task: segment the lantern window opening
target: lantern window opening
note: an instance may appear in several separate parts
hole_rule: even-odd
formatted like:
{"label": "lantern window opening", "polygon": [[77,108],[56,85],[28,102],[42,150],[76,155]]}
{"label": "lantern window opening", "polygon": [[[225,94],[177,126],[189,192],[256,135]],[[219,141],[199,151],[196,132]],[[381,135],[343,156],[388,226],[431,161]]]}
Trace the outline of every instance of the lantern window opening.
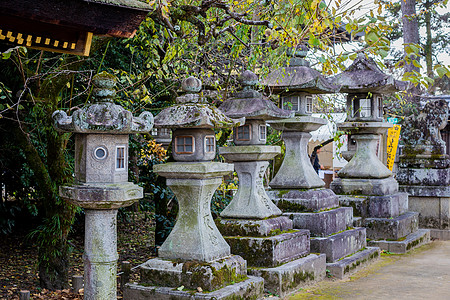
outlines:
{"label": "lantern window opening", "polygon": [[122,145],[120,146],[116,146],[116,170],[124,170],[125,168],[126,163],[125,162],[125,156],[126,146]]}
{"label": "lantern window opening", "polygon": [[194,152],[194,137],[192,136],[177,136],[175,139],[175,152],[178,154],[193,154]]}
{"label": "lantern window opening", "polygon": [[383,101],[381,96],[379,96],[377,97],[378,109],[378,117],[383,117]]}
{"label": "lantern window opening", "polygon": [[157,128],[153,127],[151,131],[151,135],[153,136],[157,136],[159,131]]}
{"label": "lantern window opening", "polygon": [[213,136],[205,136],[205,141],[204,146],[205,144],[205,153],[211,153],[215,152],[215,137]]}
{"label": "lantern window opening", "polygon": [[267,130],[266,125],[260,125],[259,128],[259,139],[262,140],[266,140],[267,138]]}
{"label": "lantern window opening", "polygon": [[363,117],[371,117],[371,99],[369,98],[362,98],[364,99],[360,99],[360,116]]}
{"label": "lantern window opening", "polygon": [[313,97],[311,96],[306,96],[306,113],[312,113],[313,111]]}
{"label": "lantern window opening", "polygon": [[251,126],[252,125],[248,124],[246,125],[245,125],[237,127],[237,140],[240,141],[250,141],[251,139]]}
{"label": "lantern window opening", "polygon": [[168,135],[170,134],[170,130],[167,128],[159,128],[158,130],[161,136],[162,135]]}
{"label": "lantern window opening", "polygon": [[102,160],[106,158],[108,153],[105,147],[101,146],[97,147],[96,147],[94,151],[94,157],[99,160]]}
{"label": "lantern window opening", "polygon": [[[300,97],[298,96],[286,96],[282,98],[282,108],[285,109],[295,111],[299,111],[300,101]],[[288,104],[290,103],[291,105]]]}

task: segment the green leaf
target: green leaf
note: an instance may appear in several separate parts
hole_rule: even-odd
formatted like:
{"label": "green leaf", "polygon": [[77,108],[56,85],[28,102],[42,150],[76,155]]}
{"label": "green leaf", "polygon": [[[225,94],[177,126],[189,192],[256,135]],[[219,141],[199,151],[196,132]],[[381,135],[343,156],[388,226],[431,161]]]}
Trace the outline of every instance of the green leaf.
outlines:
{"label": "green leaf", "polygon": [[183,284],[182,286],[178,287],[177,289],[178,291],[182,291],[184,288]]}
{"label": "green leaf", "polygon": [[447,69],[443,67],[438,67],[437,69],[436,67],[436,72],[437,72],[440,78],[442,78],[445,74],[446,76],[447,70]]}

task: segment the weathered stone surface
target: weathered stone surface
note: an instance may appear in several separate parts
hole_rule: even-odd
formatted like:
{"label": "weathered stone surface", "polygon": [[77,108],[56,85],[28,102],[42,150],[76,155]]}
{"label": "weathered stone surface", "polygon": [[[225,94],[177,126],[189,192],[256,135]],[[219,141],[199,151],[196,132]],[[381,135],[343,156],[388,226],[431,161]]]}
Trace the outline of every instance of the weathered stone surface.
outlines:
{"label": "weathered stone surface", "polygon": [[293,229],[293,222],[287,217],[280,216],[273,218],[261,220],[231,219],[223,219],[219,218],[215,220],[217,226],[219,230],[223,236],[244,236],[263,237],[272,236],[280,233],[283,231],[288,231]]}
{"label": "weathered stone surface", "polygon": [[179,178],[194,179],[213,178],[217,178],[226,175],[234,171],[234,165],[230,164],[215,162],[200,162],[196,163],[186,162],[170,162],[163,164],[155,165],[153,168],[156,173],[161,176],[168,178]]}
{"label": "weathered stone surface", "polygon": [[419,218],[418,219],[419,214],[416,212],[408,212],[395,218],[367,218],[362,220],[363,224],[367,229],[367,238],[376,240],[383,239],[393,240],[397,240],[406,236],[418,230]]}
{"label": "weathered stone surface", "polygon": [[272,189],[267,192],[272,201],[284,212],[314,212],[314,211],[330,209],[339,206],[339,198],[333,191],[329,189],[320,188],[318,189],[298,190],[294,189],[290,190]]}
{"label": "weathered stone surface", "polygon": [[327,262],[334,262],[363,248],[366,247],[366,228],[355,228],[350,230],[349,230],[326,237],[319,237],[311,238],[311,252],[316,253],[326,253]]}
{"label": "weathered stone surface", "polygon": [[274,268],[249,268],[248,270],[249,274],[264,277],[264,290],[267,292],[278,295],[283,298],[302,287],[322,280],[325,278],[326,270],[326,259],[325,254],[311,254],[307,256],[282,265]]}
{"label": "weathered stone surface", "polygon": [[[323,187],[325,184],[320,178],[313,168],[307,154],[307,145],[311,135],[306,132],[297,132],[285,131],[282,136],[286,147],[285,157],[279,170],[275,176],[269,184],[271,188],[289,189],[310,188],[314,188]],[[314,118],[321,120],[320,118]],[[269,123],[273,125],[274,123]]]}
{"label": "weathered stone surface", "polygon": [[326,211],[314,213],[284,213],[284,215],[292,219],[294,228],[299,229],[308,229],[312,236],[318,236],[322,237],[339,232],[345,230],[349,227],[352,227],[353,209],[350,207],[341,207]]}
{"label": "weathered stone surface", "polygon": [[414,232],[406,236],[406,238],[400,241],[376,240],[372,240],[368,242],[369,245],[381,248],[383,250],[393,253],[397,253],[401,254],[406,253],[411,250],[424,244],[430,242],[430,229],[419,229]]}
{"label": "weathered stone surface", "polygon": [[426,168],[433,169],[444,169],[450,167],[450,159],[448,154],[409,154],[405,155],[400,155],[399,161],[398,165],[400,170],[403,168],[415,168],[422,169]]}
{"label": "weathered stone surface", "polygon": [[425,197],[449,197],[450,195],[450,185],[446,186],[426,186],[422,185],[418,186],[412,186],[402,185],[398,187],[400,191],[408,193],[410,196]]}
{"label": "weathered stone surface", "polygon": [[[214,159],[216,155],[215,146],[213,152],[206,151],[206,146],[205,144],[206,136],[215,138],[214,130],[209,128],[205,129],[194,129],[196,130],[179,128],[173,131],[172,136],[172,143],[173,147],[172,154],[173,158],[177,161],[195,162],[206,161],[210,161]],[[193,136],[193,150],[191,154],[182,153],[178,153],[175,150],[175,141],[177,137],[181,137],[184,136]]]}
{"label": "weathered stone surface", "polygon": [[146,299],[151,300],[186,300],[199,299],[222,300],[231,300],[242,299],[255,300],[263,298],[264,288],[264,281],[262,278],[258,277],[249,276],[247,280],[239,282],[209,293],[202,293],[194,291],[180,291],[176,289],[168,287],[146,286],[135,284],[127,284],[124,293],[124,299],[131,300],[142,300]]}
{"label": "weathered stone surface", "polygon": [[[128,140],[129,138],[127,134],[108,134],[75,134],[75,178],[77,183],[122,183],[128,181],[128,159],[124,159],[124,168],[120,169],[116,169],[116,149],[118,145],[124,147],[124,157],[128,158]],[[100,148],[104,150],[105,156],[99,159],[94,153]]]}
{"label": "weathered stone surface", "polygon": [[431,197],[409,196],[409,208],[411,211],[415,211],[419,213],[419,227],[421,228],[450,229],[450,193],[448,197]]}
{"label": "weathered stone surface", "polygon": [[[263,182],[265,172],[269,164],[269,161],[251,161],[243,162],[239,161],[234,163],[235,169],[239,178],[239,187],[237,192],[227,207],[221,212],[220,216],[223,218],[245,218],[262,219],[281,215],[281,211],[270,199],[265,190]],[[243,148],[248,146],[239,146]]]}
{"label": "weathered stone surface", "polygon": [[337,178],[331,182],[330,187],[336,194],[341,195],[343,194],[348,195],[385,195],[394,194],[398,192],[398,184],[396,180],[392,177],[381,179],[369,179],[347,178]]}
{"label": "weathered stone surface", "polygon": [[151,285],[173,287],[185,286],[186,288],[195,290],[199,287],[206,291],[214,291],[230,284],[244,280],[247,276],[247,267],[246,262],[242,257],[235,255],[227,257],[209,262],[192,261],[166,260],[159,258],[150,259],[140,267],[141,280],[140,283],[144,285]]}
{"label": "weathered stone surface", "polygon": [[68,186],[60,186],[59,190],[61,198],[74,204],[75,205],[88,209],[116,209],[122,207],[129,206],[137,200],[143,197],[143,188],[130,182],[125,183],[109,184],[87,184]]}
{"label": "weathered stone surface", "polygon": [[229,162],[238,162],[259,161],[263,161],[272,159],[276,156],[281,153],[281,146],[257,145],[249,145],[247,146],[238,146],[220,147],[219,150],[220,154]]}
{"label": "weathered stone surface", "polygon": [[397,180],[401,185],[438,186],[450,186],[450,168],[440,169],[428,169],[406,168],[400,168],[397,174]]}
{"label": "weathered stone surface", "polygon": [[343,259],[333,263],[327,263],[326,267],[330,275],[338,279],[342,279],[358,271],[379,258],[381,250],[377,247],[368,247],[363,250],[356,253],[348,257],[343,258]]}
{"label": "weathered stone surface", "polygon": [[450,230],[448,229],[443,230],[437,229],[430,229],[430,235],[432,239],[445,240],[450,240]]}
{"label": "weathered stone surface", "polygon": [[396,194],[381,196],[353,196],[343,195],[339,196],[339,201],[342,206],[346,206],[353,207],[353,215],[365,218],[371,217],[386,218],[395,217],[408,211],[408,195],[405,193],[396,193]]}
{"label": "weathered stone surface", "polygon": [[272,127],[276,130],[284,132],[283,134],[287,131],[301,133],[301,132],[306,133],[317,130],[323,125],[328,124],[326,119],[308,116],[296,116],[291,118],[279,120],[268,121],[271,127]]}
{"label": "weathered stone surface", "polygon": [[378,141],[379,143],[380,136],[376,134],[355,134],[351,136],[357,142],[357,149],[355,154],[352,158],[338,173],[340,178],[355,178],[378,179],[387,178],[392,176],[392,172],[379,160],[376,154],[376,148]]}
{"label": "weathered stone surface", "polygon": [[275,267],[279,265],[299,258],[309,254],[309,230],[297,230],[268,237],[240,237],[224,236],[230,247],[233,254],[239,255],[246,259],[248,265],[255,267]]}
{"label": "weathered stone surface", "polygon": [[85,212],[85,241],[83,258],[85,267],[84,272],[84,294],[86,299],[116,299],[117,280],[116,279],[118,254],[117,251],[117,210],[97,210],[87,209]]}

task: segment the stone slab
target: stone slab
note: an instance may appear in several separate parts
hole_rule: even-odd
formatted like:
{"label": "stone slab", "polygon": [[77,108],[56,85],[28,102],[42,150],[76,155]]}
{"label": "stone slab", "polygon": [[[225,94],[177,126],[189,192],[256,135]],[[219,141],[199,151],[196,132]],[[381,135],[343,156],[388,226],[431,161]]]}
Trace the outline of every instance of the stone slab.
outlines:
{"label": "stone slab", "polygon": [[346,206],[353,207],[353,212],[354,216],[364,217],[362,218],[372,217],[385,218],[396,217],[408,211],[408,195],[405,193],[397,193],[392,195],[378,196],[361,196],[339,195],[340,206]]}
{"label": "stone slab", "polygon": [[189,289],[196,289],[199,287],[206,291],[211,291],[216,290],[239,280],[247,275],[247,266],[246,261],[241,257],[234,254],[223,259],[216,260],[208,263],[196,261],[188,261],[164,260],[160,258],[154,258],[149,260],[140,266],[141,284],[148,285],[163,286],[175,288],[183,286]]}
{"label": "stone slab", "polygon": [[339,279],[342,279],[358,271],[379,258],[380,256],[381,249],[377,247],[368,247],[352,255],[342,259],[334,263],[327,263],[326,267],[332,277]]}
{"label": "stone slab", "polygon": [[430,235],[432,239],[445,240],[450,240],[450,230],[444,230],[434,229],[430,229]]}
{"label": "stone slab", "polygon": [[416,212],[407,212],[395,218],[367,218],[362,220],[363,226],[367,228],[367,238],[377,240],[382,239],[393,240],[397,240],[402,238],[416,231],[417,231],[419,222],[419,214]]}
{"label": "stone slab", "polygon": [[348,179],[344,178],[336,178],[331,182],[330,187],[336,194],[341,195],[343,194],[348,195],[387,195],[394,194],[398,192],[398,184],[396,180],[392,177],[381,179],[364,179],[352,178]]}
{"label": "stone slab", "polygon": [[319,189],[298,190],[294,189],[290,190],[274,189],[268,191],[267,193],[274,203],[284,212],[311,212],[339,207],[339,200],[337,195],[330,189],[319,188]]}
{"label": "stone slab", "polygon": [[410,196],[427,197],[450,197],[450,185],[442,186],[431,186],[419,185],[415,186],[407,185],[400,185],[399,188],[400,191],[408,193]]}
{"label": "stone slab", "polygon": [[60,196],[65,200],[70,202],[75,205],[88,209],[115,209],[128,206],[140,199],[143,198],[143,188],[130,182],[124,182],[126,183],[96,184],[85,184],[65,186],[60,186],[59,191]]}
{"label": "stone slab", "polygon": [[371,246],[378,247],[388,252],[401,254],[406,253],[411,250],[424,244],[430,242],[430,229],[419,229],[413,233],[409,234],[405,239],[396,241],[380,240],[372,240],[367,243]]}
{"label": "stone slab", "polygon": [[399,183],[403,185],[414,185],[437,186],[446,186],[450,185],[450,168],[439,169],[415,168],[400,168],[397,173],[396,177]]}
{"label": "stone slab", "polygon": [[365,247],[366,247],[366,228],[359,227],[349,230],[326,237],[321,237],[311,238],[311,252],[316,253],[326,253],[327,262],[331,263],[356,252]]}
{"label": "stone slab", "polygon": [[294,228],[299,229],[308,229],[312,236],[317,236],[322,237],[326,236],[345,230],[349,227],[352,227],[353,209],[350,207],[341,207],[326,211],[314,213],[286,213],[283,215],[292,219]]}
{"label": "stone slab", "polygon": [[279,265],[302,257],[309,254],[310,250],[309,238],[310,238],[308,230],[293,230],[293,231],[269,237],[235,237],[225,236],[224,238],[230,246],[232,253],[243,257],[247,262],[248,266],[257,267],[275,267]]}
{"label": "stone slab", "polygon": [[419,212],[419,227],[424,228],[430,228],[447,230],[450,229],[450,194],[449,197],[427,197],[409,196],[409,210]]}
{"label": "stone slab", "polygon": [[232,164],[216,162],[169,162],[169,163],[154,165],[154,172],[161,176],[168,178],[176,178],[199,179],[221,177],[230,173],[234,171],[234,165]]}
{"label": "stone slab", "polygon": [[272,159],[276,156],[281,153],[281,146],[259,145],[246,145],[244,146],[236,146],[220,147],[219,152],[226,160],[231,162],[240,161],[264,161]]}
{"label": "stone slab", "polygon": [[126,284],[124,291],[124,299],[131,300],[142,300],[146,299],[153,300],[186,300],[199,299],[222,300],[249,299],[263,299],[264,289],[264,279],[259,277],[249,276],[247,280],[226,286],[218,290],[208,293],[202,293],[190,290],[179,290],[169,287],[145,286],[137,284]]}
{"label": "stone slab", "polygon": [[300,288],[322,280],[325,278],[326,272],[326,258],[325,254],[310,254],[307,256],[274,268],[249,268],[248,271],[251,275],[263,277],[265,282],[264,285],[264,290],[272,294],[277,295],[281,298],[285,298],[288,294],[296,291]]}
{"label": "stone slab", "polygon": [[278,234],[282,231],[293,230],[293,222],[287,217],[282,216],[263,220],[256,220],[234,219],[227,219],[217,218],[215,221],[216,225],[223,236],[244,236],[263,237],[272,236]]}

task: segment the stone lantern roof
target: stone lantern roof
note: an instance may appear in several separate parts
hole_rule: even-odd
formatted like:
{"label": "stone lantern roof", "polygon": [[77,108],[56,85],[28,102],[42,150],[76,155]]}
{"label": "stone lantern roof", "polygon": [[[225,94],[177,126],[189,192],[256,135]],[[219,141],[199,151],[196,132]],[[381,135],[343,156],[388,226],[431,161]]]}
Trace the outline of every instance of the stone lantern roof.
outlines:
{"label": "stone lantern roof", "polygon": [[298,46],[295,50],[288,53],[291,57],[289,66],[271,72],[263,82],[263,85],[267,86],[269,90],[276,94],[283,94],[295,92],[305,92],[313,94],[325,94],[338,92],[339,88],[333,84],[319,72],[311,68],[308,62],[304,58],[307,52],[306,48],[302,46]]}
{"label": "stone lantern roof", "polygon": [[210,105],[198,94],[201,90],[202,84],[200,80],[192,76],[182,81],[182,90],[188,93],[176,98],[176,104],[161,111],[155,118],[155,127],[162,128],[231,128],[239,125],[240,124],[244,124],[245,118],[234,120],[228,117],[220,110]]}
{"label": "stone lantern roof", "polygon": [[288,118],[293,116],[293,112],[278,108],[274,103],[252,88],[252,87],[258,83],[258,78],[253,72],[246,70],[240,76],[240,81],[243,86],[243,90],[235,94],[234,97],[227,100],[219,107],[226,115],[232,118],[239,118],[244,117],[247,119],[272,120],[273,119]]}
{"label": "stone lantern roof", "polygon": [[53,113],[54,124],[57,130],[63,132],[86,133],[125,134],[138,133],[142,133],[150,131],[153,125],[153,115],[149,112],[143,112],[137,117],[133,117],[131,112],[126,110],[121,106],[113,103],[115,93],[116,77],[105,72],[94,75],[93,82],[94,86],[93,95],[96,101],[81,108],[76,110],[69,116],[63,111],[58,110]]}
{"label": "stone lantern roof", "polygon": [[383,73],[372,58],[366,57],[363,53],[359,53],[355,60],[344,72],[337,75],[332,78],[334,84],[340,87],[340,92],[347,93],[356,93],[360,92],[363,93],[367,92],[388,93],[393,93],[406,88],[406,82],[396,80],[390,75]]}

